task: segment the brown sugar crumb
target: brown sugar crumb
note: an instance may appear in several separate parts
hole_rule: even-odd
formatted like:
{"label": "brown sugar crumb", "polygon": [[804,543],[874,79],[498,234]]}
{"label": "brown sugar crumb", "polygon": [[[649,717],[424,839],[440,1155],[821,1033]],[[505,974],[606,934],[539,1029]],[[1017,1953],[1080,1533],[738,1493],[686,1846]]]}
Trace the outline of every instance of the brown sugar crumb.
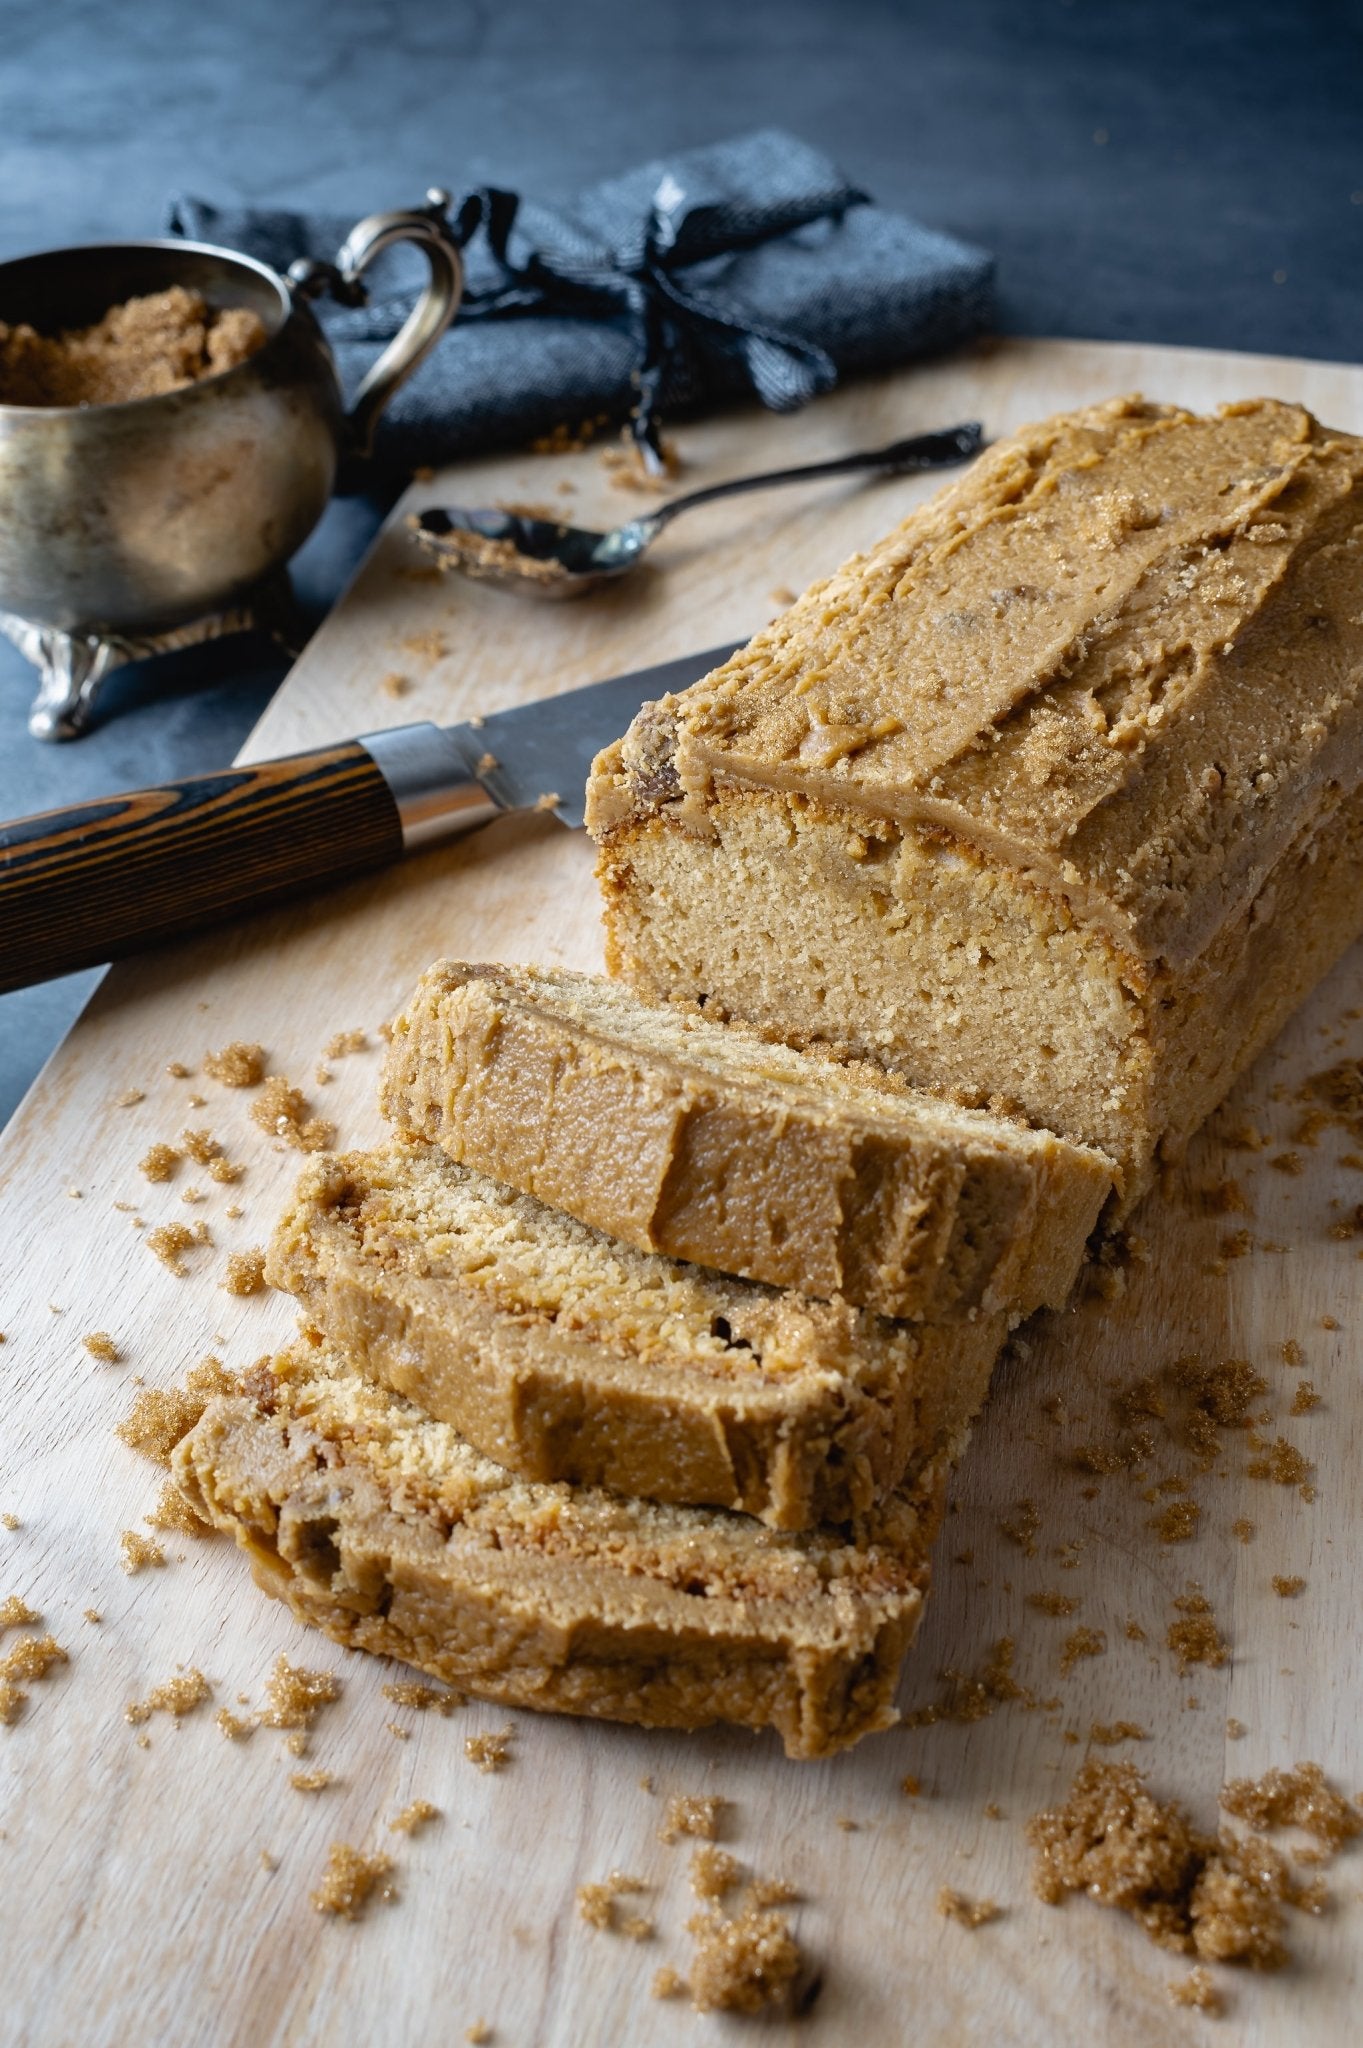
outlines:
{"label": "brown sugar crumb", "polygon": [[383,676],[379,685],[380,690],[385,696],[396,699],[408,693],[412,687],[410,679],[404,674],[391,670]]}
{"label": "brown sugar crumb", "polygon": [[102,1330],[88,1332],[81,1340],[87,1352],[101,1362],[112,1364],[120,1362],[121,1356],[117,1343],[109,1332]]}
{"label": "brown sugar crumb", "polygon": [[1275,1170],[1288,1177],[1301,1177],[1305,1170],[1305,1162],[1296,1150],[1286,1150],[1271,1157],[1268,1163]]}
{"label": "brown sugar crumb", "polygon": [[308,1152],[325,1150],[335,1137],[335,1124],[308,1114],[309,1106],[301,1091],[290,1084],[283,1075],[270,1075],[265,1080],[249,1114],[260,1128],[296,1149]]}
{"label": "brown sugar crumb", "polygon": [[173,1078],[181,1079],[188,1078],[191,1070],[183,1063],[176,1059],[166,1064],[165,1072]]}
{"label": "brown sugar crumb", "polygon": [[1256,1524],[1247,1517],[1239,1517],[1232,1525],[1232,1533],[1241,1544],[1247,1544],[1254,1539],[1256,1532]]}
{"label": "brown sugar crumb", "polygon": [[144,1091],[130,1087],[114,1098],[114,1106],[122,1108],[136,1105],[145,1099]]}
{"label": "brown sugar crumb", "polygon": [[662,1966],[655,1972],[650,1989],[650,1994],[654,1999],[666,2000],[685,1995],[690,1988],[685,1980],[672,1966]]}
{"label": "brown sugar crumb", "polygon": [[982,1810],[985,1817],[995,1821],[1004,1819],[1003,1809],[994,1801],[988,1801],[984,1806]]}
{"label": "brown sugar crumb", "polygon": [[369,1033],[361,1027],[335,1033],[324,1048],[324,1058],[333,1060],[358,1053],[368,1048]]}
{"label": "brown sugar crumb", "polygon": [[131,1725],[141,1725],[158,1712],[167,1713],[177,1721],[195,1710],[211,1697],[212,1687],[200,1669],[192,1667],[186,1671],[152,1689],[143,1701],[129,1703],[125,1709],[125,1720]]}
{"label": "brown sugar crumb", "polygon": [[[233,1184],[241,1178],[244,1168],[220,1155],[210,1162],[207,1170],[211,1179],[217,1184]],[[240,1214],[240,1211],[229,1208],[228,1215]]]}
{"label": "brown sugar crumb", "polygon": [[1245,1466],[1248,1476],[1281,1485],[1301,1487],[1304,1498],[1314,1498],[1314,1490],[1307,1491],[1307,1483],[1315,1467],[1298,1449],[1280,1436],[1270,1445],[1255,1443],[1258,1454]]}
{"label": "brown sugar crumb", "polygon": [[903,1796],[913,1799],[921,1798],[922,1792],[921,1778],[914,1774],[906,1774],[901,1782],[900,1789]]}
{"label": "brown sugar crumb", "polygon": [[440,1817],[440,1809],[428,1800],[420,1799],[412,1802],[389,1821],[389,1830],[413,1835],[426,1825]]}
{"label": "brown sugar crumb", "polygon": [[1298,1416],[1311,1412],[1321,1405],[1321,1397],[1310,1380],[1303,1379],[1297,1387],[1289,1411],[1291,1415]]}
{"label": "brown sugar crumb", "polygon": [[330,1847],[327,1866],[320,1886],[311,1895],[311,1902],[318,1912],[354,1920],[360,1917],[372,1895],[376,1894],[386,1902],[391,1902],[397,1895],[390,1878],[395,1867],[391,1858],[381,1852],[369,1857],[349,1844],[333,1843]]}
{"label": "brown sugar crumb", "polygon": [[490,2044],[494,2039],[494,2031],[490,2023],[480,2019],[466,2027],[464,2037],[466,2042],[473,2044],[473,2048],[484,2048],[484,2044]]}
{"label": "brown sugar crumb", "polygon": [[226,1706],[220,1709],[215,1717],[216,1724],[225,1737],[233,1742],[247,1739],[253,1734],[257,1725],[253,1719],[240,1717],[232,1713]]}
{"label": "brown sugar crumb", "polygon": [[278,1868],[278,1859],[265,1850],[261,1850],[259,1861],[261,1870],[266,1874],[273,1874]]}
{"label": "brown sugar crumb", "polygon": [[1220,2015],[1224,2010],[1224,1999],[1205,1966],[1197,1965],[1183,1978],[1171,1981],[1167,1986],[1168,1996],[1173,2004],[1202,2011],[1210,2015]]}
{"label": "brown sugar crumb", "polygon": [[1001,1909],[993,1900],[973,1898],[953,1888],[944,1886],[937,1893],[936,1908],[938,1914],[970,1929],[976,1929],[1001,1917]]}
{"label": "brown sugar crumb", "polygon": [[1279,1968],[1286,1960],[1282,1900],[1288,1893],[1285,1869],[1244,1851],[1234,1840],[1198,1834],[1179,1804],[1155,1801],[1135,1765],[1089,1762],[1079,1769],[1065,1804],[1032,1817],[1026,1833],[1037,1855],[1032,1879],[1039,1898],[1056,1906],[1072,1891],[1083,1891],[1096,1902],[1128,1912],[1156,1944],[1209,1960],[1237,1962],[1264,1969]]}
{"label": "brown sugar crumb", "polygon": [[1150,1739],[1148,1732],[1143,1726],[1134,1722],[1122,1720],[1111,1724],[1092,1723],[1089,1733],[1089,1741],[1100,1746],[1115,1746],[1126,1741],[1144,1741]]}
{"label": "brown sugar crumb", "polygon": [[669,1800],[658,1833],[659,1840],[665,1844],[674,1844],[682,1835],[712,1842],[718,1839],[722,1817],[731,1802],[719,1795],[690,1796],[674,1795]]}
{"label": "brown sugar crumb", "polygon": [[11,1511],[7,1511],[0,1515],[0,1521],[7,1530],[12,1531],[17,1530],[22,1526],[19,1517]]}
{"label": "brown sugar crumb", "polygon": [[635,1940],[650,1939],[654,1932],[654,1924],[644,1916],[620,1910],[618,1902],[622,1896],[647,1893],[651,1888],[644,1881],[616,1870],[601,1882],[584,1884],[577,1889],[577,1900],[580,1917],[590,1926],[600,1931],[618,1933]]}
{"label": "brown sugar crumb", "polygon": [[165,1143],[157,1143],[152,1145],[139,1162],[139,1169],[149,1181],[162,1183],[170,1181],[178,1169],[181,1155],[175,1147]]}
{"label": "brown sugar crumb", "polygon": [[1167,1646],[1179,1657],[1181,1672],[1198,1663],[1218,1669],[1228,1661],[1229,1649],[1216,1626],[1211,1605],[1195,1585],[1173,1603],[1180,1616],[1179,1620],[1169,1625],[1166,1635]]}
{"label": "brown sugar crumb", "polygon": [[291,1665],[282,1653],[265,1684],[268,1705],[260,1714],[261,1725],[295,1732],[289,1747],[295,1755],[305,1754],[308,1734],[321,1708],[339,1699],[342,1689],[340,1680],[331,1672]]}
{"label": "brown sugar crumb", "polygon": [[266,1054],[263,1045],[242,1041],[232,1041],[219,1051],[206,1052],[202,1070],[212,1079],[227,1087],[240,1088],[258,1086],[264,1075]]}
{"label": "brown sugar crumb", "polygon": [[1060,1662],[1062,1673],[1069,1673],[1080,1660],[1106,1654],[1107,1640],[1104,1632],[1081,1625],[1067,1637],[1062,1646]]}
{"label": "brown sugar crumb", "polygon": [[83,1611],[84,1617],[88,1623],[99,1625],[103,1618],[100,1612],[92,1608],[88,1608]]}
{"label": "brown sugar crumb", "polygon": [[1079,1603],[1076,1598],[1054,1591],[1039,1591],[1026,1595],[1026,1604],[1048,1615],[1059,1618],[1071,1615],[1077,1610]]}
{"label": "brown sugar crumb", "polygon": [[739,1860],[723,1848],[708,1844],[692,1852],[689,1868],[689,1880],[692,1891],[698,1897],[708,1901],[721,1900],[741,1882],[743,1867]]}
{"label": "brown sugar crumb", "polygon": [[1287,1770],[1271,1769],[1260,1778],[1235,1780],[1224,1786],[1220,1803],[1226,1811],[1260,1834],[1286,1826],[1299,1827],[1334,1851],[1363,1831],[1363,1811],[1330,1785],[1320,1764],[1305,1761]]}
{"label": "brown sugar crumb", "polygon": [[510,1759],[510,1746],[515,1732],[510,1726],[499,1732],[466,1736],[464,1747],[466,1758],[484,1772],[498,1772],[505,1768]]}
{"label": "brown sugar crumb", "polygon": [[1241,1740],[1248,1732],[1245,1724],[1235,1717],[1228,1717],[1225,1724],[1225,1733],[1228,1740]]}
{"label": "brown sugar crumb", "polygon": [[333,1781],[332,1774],[324,1769],[315,1769],[310,1771],[295,1771],[290,1774],[289,1783],[293,1789],[306,1793],[314,1793],[326,1789]]}
{"label": "brown sugar crumb", "polygon": [[418,1681],[400,1681],[384,1684],[382,1690],[384,1697],[397,1704],[419,1711],[434,1711],[446,1718],[457,1708],[466,1704],[464,1696],[456,1692],[440,1689]]}
{"label": "brown sugar crumb", "polygon": [[782,1879],[754,1877],[747,1886],[743,1896],[744,1905],[761,1910],[772,1906],[799,1903],[801,1895],[797,1887]]}
{"label": "brown sugar crumb", "polygon": [[0,1660],[0,1725],[10,1726],[18,1719],[27,1701],[26,1685],[45,1678],[53,1666],[69,1663],[69,1653],[49,1634],[42,1637],[30,1637],[19,1640]]}
{"label": "brown sugar crumb", "polygon": [[1319,1319],[1319,1328],[1328,1331],[1337,1331],[1341,1326],[1333,1316],[1326,1314]]}
{"label": "brown sugar crumb", "polygon": [[1288,1339],[1283,1342],[1280,1348],[1280,1353],[1283,1363],[1290,1367],[1300,1367],[1304,1362],[1304,1355],[1302,1347],[1299,1342],[1293,1339]]}
{"label": "brown sugar crumb", "polygon": [[150,1526],[197,1538],[203,1538],[212,1533],[210,1525],[198,1515],[178,1488],[172,1482],[165,1482],[154,1509],[144,1519]]}
{"label": "brown sugar crumb", "polygon": [[1174,1500],[1148,1525],[1156,1532],[1161,1543],[1168,1545],[1191,1540],[1196,1534],[1201,1516],[1201,1509],[1195,1502],[1188,1500]]}
{"label": "brown sugar crumb", "polygon": [[11,1595],[0,1603],[0,1633],[9,1628],[19,1628],[36,1625],[41,1622],[41,1615],[32,1609],[18,1595]]}
{"label": "brown sugar crumb", "polygon": [[231,1254],[227,1261],[223,1284],[225,1291],[237,1296],[253,1295],[264,1290],[265,1251],[258,1246],[249,1250]]}
{"label": "brown sugar crumb", "polygon": [[220,1156],[223,1148],[208,1130],[186,1128],[179,1135],[184,1154],[200,1164],[207,1165]]}
{"label": "brown sugar crumb", "polygon": [[1040,1515],[1034,1499],[1025,1499],[1016,1503],[1010,1515],[999,1520],[998,1526],[1002,1534],[1019,1547],[1027,1557],[1036,1555],[1035,1537],[1040,1525]]}
{"label": "brown sugar crumb", "polygon": [[116,1428],[116,1433],[126,1444],[163,1465],[169,1465],[171,1452],[200,1418],[208,1401],[216,1395],[238,1392],[238,1381],[210,1354],[188,1373],[184,1387],[165,1390],[144,1389],[138,1394],[127,1417]]}
{"label": "brown sugar crumb", "polygon": [[1013,1675],[1012,1666],[1016,1647],[1012,1638],[1004,1637],[997,1641],[985,1663],[977,1673],[966,1673],[947,1667],[940,1674],[946,1689],[936,1702],[904,1714],[901,1723],[907,1729],[946,1721],[967,1724],[989,1717],[1001,1705],[1015,1701],[1029,1706],[1034,1704],[1032,1696]]}
{"label": "brown sugar crumb", "polygon": [[122,1568],[128,1575],[134,1575],[146,1568],[164,1566],[167,1562],[164,1550],[160,1544],[134,1530],[126,1530],[121,1533],[119,1540],[122,1557]]}
{"label": "brown sugar crumb", "polygon": [[687,1924],[696,1944],[689,1977],[692,2005],[697,2012],[725,2011],[752,2015],[775,2008],[790,2008],[806,1963],[785,1914],[749,1907],[731,1919],[716,1911],[695,1916]]}
{"label": "brown sugar crumb", "polygon": [[183,1277],[187,1271],[183,1257],[184,1252],[195,1246],[211,1244],[212,1240],[208,1227],[203,1221],[191,1227],[179,1222],[173,1222],[160,1226],[148,1233],[145,1242],[150,1250],[178,1277]]}
{"label": "brown sugar crumb", "polygon": [[190,1186],[185,1189],[181,1196],[182,1202],[188,1205],[195,1205],[206,1199],[202,1190],[196,1186]]}

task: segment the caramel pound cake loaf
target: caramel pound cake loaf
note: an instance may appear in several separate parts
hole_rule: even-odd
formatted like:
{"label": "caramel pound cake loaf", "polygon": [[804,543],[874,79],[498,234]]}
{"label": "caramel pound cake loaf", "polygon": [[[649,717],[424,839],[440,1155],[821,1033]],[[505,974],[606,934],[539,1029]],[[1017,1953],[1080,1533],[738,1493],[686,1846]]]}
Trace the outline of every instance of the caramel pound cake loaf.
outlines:
{"label": "caramel pound cake loaf", "polygon": [[796,1046],[823,1042],[970,1102],[1005,1106],[1116,1158],[1129,1207],[1363,924],[1363,443],[1282,402],[1248,401],[1206,416],[1125,398],[1033,426],[1000,443],[876,547],[812,589],[728,663],[685,693],[648,707],[593,767],[587,823],[599,844],[611,969],[644,994],[762,1023]]}
{"label": "caramel pound cake loaf", "polygon": [[639,1251],[421,1145],[317,1161],[308,1167],[269,1247],[267,1277],[302,1301],[305,1321],[370,1375],[457,1429],[478,1450],[527,1479],[606,1485],[658,1501],[725,1506],[789,1529],[863,1515],[896,1486],[907,1468],[944,1448],[957,1456],[983,1400],[1008,1320],[999,1314],[941,1326],[887,1320],[840,1300],[825,1302]]}
{"label": "caramel pound cake loaf", "polygon": [[644,1004],[621,983],[564,971],[442,962],[429,969],[395,1023],[380,1098],[395,1128],[637,1247],[822,1297],[838,1294],[886,1315],[939,1321],[1006,1309],[1022,1314],[1066,1300],[1112,1178],[1112,1164],[1095,1151],[922,1094],[867,1065],[844,1067],[674,1007]]}
{"label": "caramel pound cake loaf", "polygon": [[823,1757],[892,1722],[898,1668],[918,1626],[928,1580],[928,1554],[942,1510],[945,1459],[930,1463],[870,1516],[852,1541],[845,1530],[782,1536],[743,1516],[628,1499],[599,1490],[526,1482],[479,1454],[451,1428],[352,1371],[328,1348],[304,1344],[252,1374],[247,1392],[214,1400],[173,1454],[173,1476],[200,1517],[237,1538],[262,1588],[341,1643],[402,1659],[452,1686],[516,1706],[688,1730],[721,1721],[777,1730],[792,1758]]}

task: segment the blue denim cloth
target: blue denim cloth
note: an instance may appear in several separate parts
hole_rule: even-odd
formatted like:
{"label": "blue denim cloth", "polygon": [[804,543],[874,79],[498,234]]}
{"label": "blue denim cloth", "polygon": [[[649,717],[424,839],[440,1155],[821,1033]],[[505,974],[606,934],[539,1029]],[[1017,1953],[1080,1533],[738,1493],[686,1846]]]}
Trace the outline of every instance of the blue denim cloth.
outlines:
{"label": "blue denim cloth", "polygon": [[[782,131],[767,130],[648,163],[553,206],[481,189],[451,208],[465,243],[468,291],[456,322],[418,373],[396,396],[379,431],[377,455],[403,467],[442,460],[599,418],[632,419],[640,441],[655,441],[660,417],[754,394],[775,410],[793,409],[849,374],[881,369],[952,346],[978,333],[992,318],[993,261],[984,252],[875,206],[820,153]],[[282,271],[298,257],[332,260],[352,224],[350,220],[180,198],[170,213],[173,231],[242,250]],[[375,264],[366,305],[318,308],[348,389],[409,311],[420,265],[400,255]]]}

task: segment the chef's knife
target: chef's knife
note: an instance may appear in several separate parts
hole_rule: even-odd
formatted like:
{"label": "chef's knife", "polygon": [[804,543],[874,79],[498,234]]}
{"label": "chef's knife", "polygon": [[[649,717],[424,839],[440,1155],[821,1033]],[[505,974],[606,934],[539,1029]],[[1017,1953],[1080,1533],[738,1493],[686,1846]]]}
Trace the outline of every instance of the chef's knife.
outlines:
{"label": "chef's knife", "polygon": [[571,827],[582,827],[587,773],[595,753],[623,732],[644,701],[687,687],[735,651],[729,644],[489,715],[477,725],[408,724],[311,752],[57,809],[0,826],[0,992],[107,961],[322,884],[387,864],[413,848],[475,828],[503,813],[541,808]]}

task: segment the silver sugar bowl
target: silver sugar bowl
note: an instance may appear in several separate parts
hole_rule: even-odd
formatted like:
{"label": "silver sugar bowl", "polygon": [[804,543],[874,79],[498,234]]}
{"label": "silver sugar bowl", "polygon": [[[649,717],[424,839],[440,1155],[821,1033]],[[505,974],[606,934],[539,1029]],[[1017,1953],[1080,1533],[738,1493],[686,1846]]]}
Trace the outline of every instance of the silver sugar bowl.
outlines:
{"label": "silver sugar bowl", "polygon": [[[0,626],[41,671],[28,729],[39,739],[68,739],[85,729],[103,676],[124,661],[249,623],[286,581],[283,566],[315,526],[331,494],[342,457],[367,454],[378,415],[445,333],[464,289],[461,256],[447,219],[448,194],[433,188],[423,208],[375,214],[356,225],[332,264],[296,263],[286,278],[259,262],[223,248],[174,239],[112,243],[48,251],[0,265],[0,319],[48,332],[93,324],[115,303],[178,285],[199,292],[212,307],[249,307],[262,321],[268,338],[255,354],[230,369],[174,391],[128,402],[72,407],[0,406]],[[329,292],[350,305],[364,300],[363,273],[379,252],[399,242],[414,242],[429,259],[430,276],[412,314],[367,373],[346,410],[333,357],[308,302]]]}

